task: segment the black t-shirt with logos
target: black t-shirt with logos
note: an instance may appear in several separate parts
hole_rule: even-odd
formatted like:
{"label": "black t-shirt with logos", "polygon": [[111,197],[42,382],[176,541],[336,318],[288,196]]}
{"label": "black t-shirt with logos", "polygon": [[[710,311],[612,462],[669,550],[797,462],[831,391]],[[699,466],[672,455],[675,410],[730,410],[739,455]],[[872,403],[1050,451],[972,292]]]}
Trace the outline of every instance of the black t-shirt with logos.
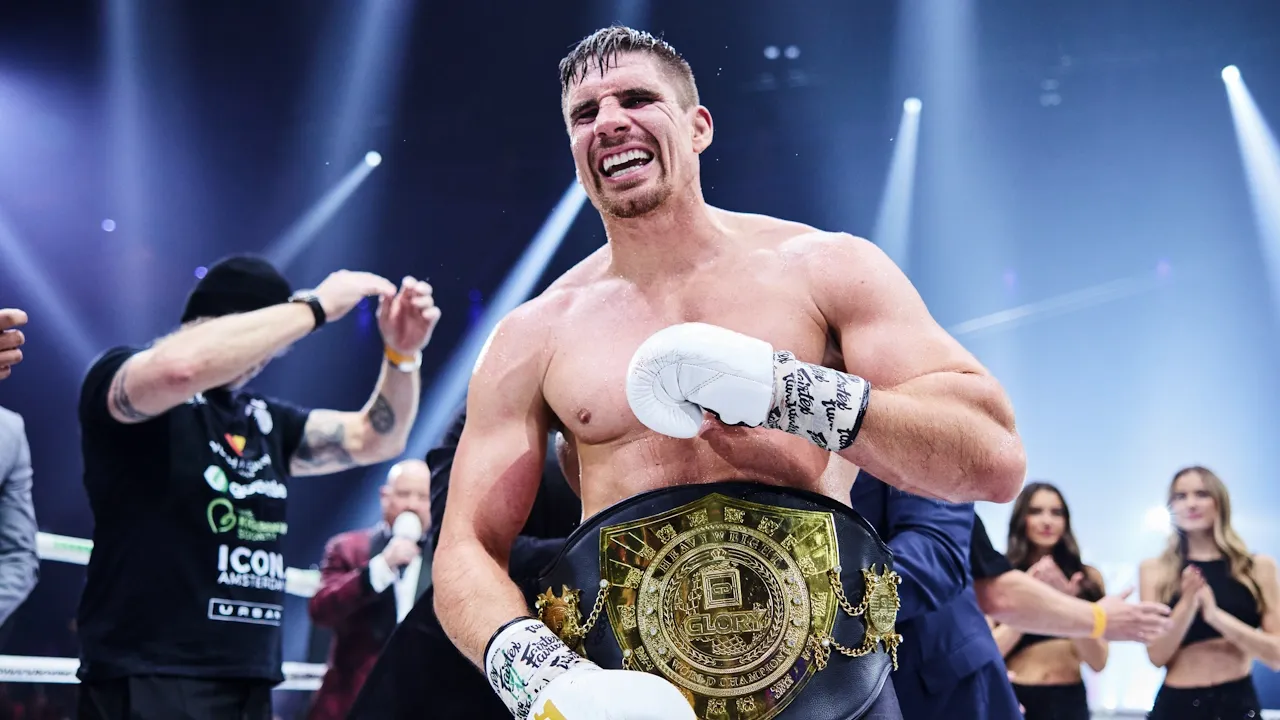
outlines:
{"label": "black t-shirt with logos", "polygon": [[106,351],[90,368],[82,388],[79,411],[85,482],[95,522],[92,552],[78,614],[82,680],[97,681],[141,674],[281,680],[281,628],[286,564],[280,547],[285,534],[289,460],[301,441],[308,410],[247,392],[208,391],[147,422],[129,425],[116,422],[108,412],[108,391],[116,371],[139,349],[122,347]]}

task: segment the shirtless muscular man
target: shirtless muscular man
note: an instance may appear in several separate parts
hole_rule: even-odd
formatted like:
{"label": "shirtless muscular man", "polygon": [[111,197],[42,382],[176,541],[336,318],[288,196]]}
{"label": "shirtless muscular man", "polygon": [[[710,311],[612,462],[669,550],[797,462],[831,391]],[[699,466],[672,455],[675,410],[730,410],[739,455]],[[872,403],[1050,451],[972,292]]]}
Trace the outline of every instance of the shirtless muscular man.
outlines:
{"label": "shirtless muscular man", "polygon": [[[436,605],[441,623],[458,648],[484,671],[516,718],[619,719],[900,717],[894,700],[877,701],[889,672],[889,652],[901,638],[892,632],[897,600],[891,554],[848,505],[856,466],[905,491],[952,501],[1011,501],[1024,479],[1025,459],[1010,403],[997,381],[934,321],[905,275],[871,242],[765,216],[730,212],[707,205],[701,190],[699,156],[712,143],[713,125],[686,62],[665,42],[630,28],[610,27],[585,38],[561,63],[563,114],[579,181],[603,219],[609,242],[498,324],[475,369],[435,566]],[[559,428],[576,450],[585,523],[570,540],[539,607],[570,577],[580,598],[577,635],[533,619],[529,599],[507,577],[508,554],[539,487],[548,430]]]}

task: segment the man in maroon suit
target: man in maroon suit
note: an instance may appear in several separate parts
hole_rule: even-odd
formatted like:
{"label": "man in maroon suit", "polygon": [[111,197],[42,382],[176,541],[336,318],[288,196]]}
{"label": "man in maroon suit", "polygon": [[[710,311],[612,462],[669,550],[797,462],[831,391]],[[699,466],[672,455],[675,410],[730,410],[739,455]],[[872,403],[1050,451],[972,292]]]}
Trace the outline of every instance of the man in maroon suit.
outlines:
{"label": "man in maroon suit", "polygon": [[308,605],[313,624],[333,630],[328,669],[308,715],[309,720],[343,720],[392,632],[431,583],[431,562],[426,528],[430,523],[430,471],[422,460],[407,460],[393,466],[381,491],[382,522],[375,527],[341,534],[328,541],[321,569],[323,583]]}

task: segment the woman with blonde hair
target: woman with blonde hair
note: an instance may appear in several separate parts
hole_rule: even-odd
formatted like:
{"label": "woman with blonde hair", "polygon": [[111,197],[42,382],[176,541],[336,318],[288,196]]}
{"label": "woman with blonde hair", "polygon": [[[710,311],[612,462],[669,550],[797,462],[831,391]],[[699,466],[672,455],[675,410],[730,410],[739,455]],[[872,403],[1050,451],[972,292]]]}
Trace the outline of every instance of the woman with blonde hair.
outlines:
{"label": "woman with blonde hair", "polygon": [[[1098,638],[1059,638],[1023,633],[1006,625],[995,625],[993,634],[1014,680],[1014,691],[1023,707],[1026,720],[1087,720],[1090,716],[1081,670],[1082,661],[1098,673],[1105,667],[1108,655],[1108,641]],[[1105,592],[1101,575],[1095,568],[1084,565],[1071,527],[1069,510],[1059,489],[1045,481],[1027,484],[1015,501],[1010,521],[1006,556],[1013,566],[1069,595],[1090,601],[1100,600]]]}
{"label": "woman with blonde hair", "polygon": [[1167,496],[1175,531],[1162,555],[1143,561],[1140,568],[1141,599],[1161,601],[1172,606],[1172,629],[1146,646],[1151,663],[1168,670],[1148,719],[1153,720],[1245,719],[1261,717],[1261,708],[1249,673],[1254,658],[1274,669],[1280,669],[1280,584],[1274,559],[1252,554],[1231,525],[1230,502],[1225,485],[1213,472],[1199,466],[1182,469],[1174,477]]}

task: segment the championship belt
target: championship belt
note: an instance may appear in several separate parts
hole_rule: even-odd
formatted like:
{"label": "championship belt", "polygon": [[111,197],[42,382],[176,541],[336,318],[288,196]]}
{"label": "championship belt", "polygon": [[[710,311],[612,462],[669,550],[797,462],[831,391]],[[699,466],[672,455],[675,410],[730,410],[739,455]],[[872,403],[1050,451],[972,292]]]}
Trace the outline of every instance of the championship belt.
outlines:
{"label": "championship belt", "polygon": [[540,619],[574,650],[605,668],[646,671],[664,677],[682,691],[699,717],[708,720],[765,720],[782,716],[810,720],[850,720],[860,717],[878,696],[891,667],[896,668],[898,592],[891,551],[862,517],[837,501],[808,492],[747,482],[729,482],[662,489],[624,500],[589,519],[569,537],[563,550],[539,581],[536,608]]}

